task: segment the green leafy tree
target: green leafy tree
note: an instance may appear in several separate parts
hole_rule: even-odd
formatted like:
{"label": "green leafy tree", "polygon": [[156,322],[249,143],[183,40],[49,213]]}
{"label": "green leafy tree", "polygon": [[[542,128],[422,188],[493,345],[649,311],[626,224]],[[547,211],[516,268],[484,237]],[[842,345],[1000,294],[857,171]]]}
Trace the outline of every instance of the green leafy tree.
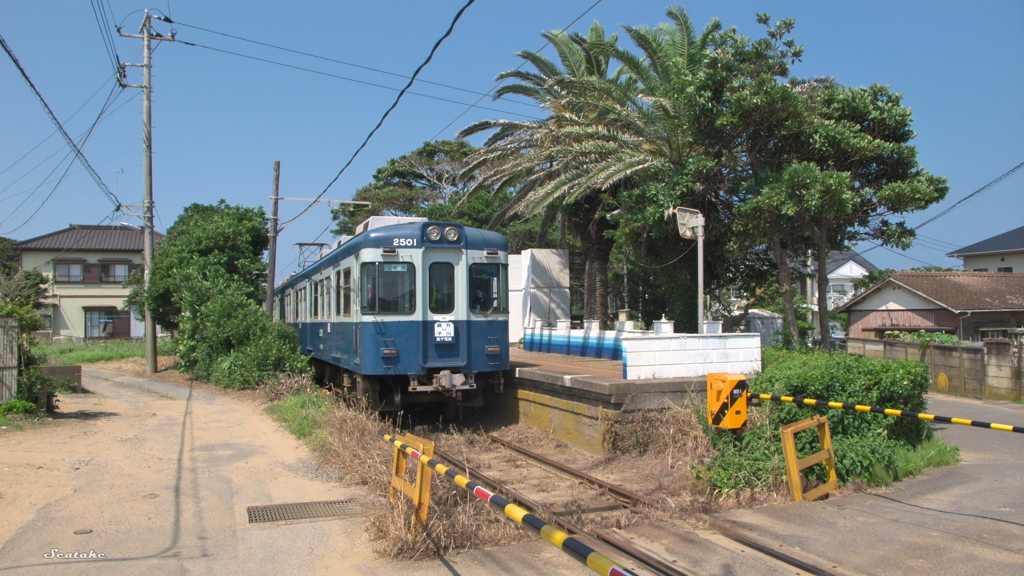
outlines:
{"label": "green leafy tree", "polygon": [[140,304],[150,310],[157,323],[167,329],[177,329],[183,313],[188,311],[182,307],[183,294],[180,287],[203,281],[230,279],[232,288],[254,302],[262,302],[264,298],[266,265],[263,260],[263,253],[269,246],[266,215],[261,207],[230,206],[222,200],[216,205],[193,204],[187,207],[170,228],[155,252],[149,288],[144,293],[140,274],[129,280],[133,288],[128,300],[131,304]]}
{"label": "green leafy tree", "polygon": [[307,360],[299,354],[293,330],[286,326],[273,323],[263,310],[265,265],[261,256],[268,245],[267,220],[262,208],[231,206],[222,201],[215,205],[194,204],[187,207],[171,227],[155,252],[149,289],[144,292],[136,285],[132,296],[149,308],[160,325],[177,329],[176,345],[182,368],[197,377],[230,388],[252,388],[281,371],[304,371]]}
{"label": "green leafy tree", "polygon": [[8,273],[0,273],[0,318],[14,318],[19,328],[18,351],[18,400],[37,403],[44,385],[48,385],[46,399],[46,410],[54,410],[56,406],[53,380],[42,375],[38,365],[45,363],[45,356],[37,353],[33,350],[34,340],[31,336],[32,332],[43,328],[44,324],[37,311],[45,306],[49,283],[48,279],[36,270],[24,270],[20,272],[16,270]]}
{"label": "green leafy tree", "polygon": [[381,215],[406,216],[426,216],[431,207],[438,205],[453,205],[452,200],[462,197],[471,184],[460,179],[466,158],[477,149],[464,140],[440,140],[425,143],[419,148],[407,154],[389,160],[374,172],[373,182],[359,189],[353,197],[354,201],[369,202],[370,206],[344,205],[332,210],[332,216],[338,224],[333,233],[337,235],[351,235],[358,224],[370,216]]}
{"label": "green leafy tree", "polygon": [[17,271],[20,267],[20,255],[13,248],[15,241],[5,237],[0,237],[0,275],[10,275]]}

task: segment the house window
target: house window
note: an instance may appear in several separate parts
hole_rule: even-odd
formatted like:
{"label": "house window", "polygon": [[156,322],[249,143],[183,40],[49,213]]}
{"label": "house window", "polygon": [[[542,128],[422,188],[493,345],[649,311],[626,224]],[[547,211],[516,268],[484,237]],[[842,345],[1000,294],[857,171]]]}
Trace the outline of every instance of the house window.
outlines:
{"label": "house window", "polygon": [[850,290],[850,286],[846,284],[842,283],[830,283],[827,288],[828,293],[833,294],[847,294]]}
{"label": "house window", "polygon": [[82,264],[58,263],[55,266],[55,282],[83,282],[83,268]]}
{"label": "house window", "polygon": [[978,269],[974,269],[973,272],[988,272],[988,269],[986,268],[976,268]]}
{"label": "house window", "polygon": [[129,266],[127,263],[123,264],[101,264],[101,282],[124,282],[128,279],[129,271]]}
{"label": "house window", "polygon": [[85,338],[90,339],[130,338],[130,312],[125,310],[110,309],[85,309]]}
{"label": "house window", "polygon": [[1013,271],[1013,267],[998,267],[996,272],[1003,273],[1012,273]]}

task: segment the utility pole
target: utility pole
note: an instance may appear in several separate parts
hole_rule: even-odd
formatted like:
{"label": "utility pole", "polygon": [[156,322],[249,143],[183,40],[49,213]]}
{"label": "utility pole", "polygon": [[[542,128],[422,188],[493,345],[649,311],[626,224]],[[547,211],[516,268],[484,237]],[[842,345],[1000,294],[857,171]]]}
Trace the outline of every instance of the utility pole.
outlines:
{"label": "utility pole", "polygon": [[279,180],[280,174],[280,161],[275,161],[272,191],[271,218],[270,217],[269,236],[268,267],[267,274],[267,290],[265,304],[265,308],[272,321],[274,316],[274,290],[276,282],[276,253],[278,229]]}
{"label": "utility pole", "polygon": [[[151,29],[151,17],[147,8],[138,35],[118,34],[123,37],[143,39],[143,64],[120,63],[122,78],[124,75],[123,68],[128,66],[143,67],[143,85],[121,84],[126,87],[141,88],[143,92],[143,143],[144,147],[143,168],[143,212],[144,234],[144,288],[148,289],[152,271],[152,263],[154,248],[152,175],[152,123],[151,115],[152,93],[151,63],[152,51],[152,40],[165,40],[174,41],[173,33],[167,38]],[[157,373],[157,341],[156,324],[148,305],[145,312],[146,365],[148,374]]]}

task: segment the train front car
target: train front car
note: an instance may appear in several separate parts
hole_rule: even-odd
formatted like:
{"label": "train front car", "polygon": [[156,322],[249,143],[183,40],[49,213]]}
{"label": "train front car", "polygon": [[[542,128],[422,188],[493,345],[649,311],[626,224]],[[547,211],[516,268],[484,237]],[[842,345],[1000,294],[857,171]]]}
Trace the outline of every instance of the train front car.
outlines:
{"label": "train front car", "polygon": [[[416,222],[371,228],[350,239],[313,266],[320,273],[297,275],[284,289],[283,305],[290,306],[289,291],[299,302],[299,313],[308,306],[326,322],[295,323],[303,351],[312,355],[316,372],[326,381],[364,399],[382,411],[406,409],[415,404],[440,403],[451,418],[459,407],[482,405],[482,386],[499,383],[508,365],[508,287],[507,240],[500,234],[452,223]],[[311,294],[301,293],[307,285]]]}

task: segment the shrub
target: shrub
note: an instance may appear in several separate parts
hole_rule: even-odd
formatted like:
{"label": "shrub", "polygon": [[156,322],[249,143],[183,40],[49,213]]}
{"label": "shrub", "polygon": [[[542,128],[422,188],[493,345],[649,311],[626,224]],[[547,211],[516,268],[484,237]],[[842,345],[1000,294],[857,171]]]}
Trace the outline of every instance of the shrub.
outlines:
{"label": "shrub", "polygon": [[197,308],[196,312],[183,317],[177,338],[178,354],[183,368],[199,379],[209,381],[226,388],[243,389],[254,389],[264,380],[280,372],[305,373],[308,360],[299,353],[294,331],[288,326],[273,322],[258,304],[240,293],[229,290],[210,290],[210,297]]}
{"label": "shrub", "polygon": [[0,414],[34,414],[38,409],[35,403],[20,399],[12,399],[0,406]]}
{"label": "shrub", "polygon": [[[868,482],[899,478],[897,455],[901,450],[915,448],[933,436],[925,421],[848,410],[811,407],[789,403],[766,401],[762,408],[751,410],[751,423],[741,434],[711,434],[717,457],[712,462],[699,467],[700,476],[719,489],[762,488],[784,481],[783,458],[779,433],[781,426],[819,414],[827,416],[837,460],[836,467],[840,485],[857,480]],[[791,352],[775,349],[765,349],[763,357],[764,369],[750,386],[753,392],[901,409],[919,412],[925,411],[929,376],[926,364],[912,361],[875,359],[839,353]],[[820,449],[817,434],[805,431],[796,437],[798,455],[802,457]],[[810,479],[822,479],[824,470],[821,465],[806,471]]]}

